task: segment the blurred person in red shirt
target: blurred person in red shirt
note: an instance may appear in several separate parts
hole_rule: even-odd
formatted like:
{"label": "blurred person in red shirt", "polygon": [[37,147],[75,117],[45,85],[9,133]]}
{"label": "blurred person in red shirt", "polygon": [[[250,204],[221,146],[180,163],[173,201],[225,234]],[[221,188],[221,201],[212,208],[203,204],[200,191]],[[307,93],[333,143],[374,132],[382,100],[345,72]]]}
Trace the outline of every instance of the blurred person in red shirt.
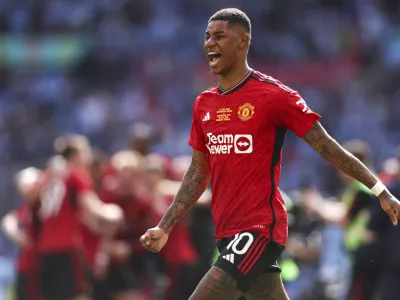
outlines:
{"label": "blurred person in red shirt", "polygon": [[18,206],[18,208],[8,213],[2,220],[2,228],[5,235],[15,244],[19,247],[19,253],[17,261],[16,300],[34,300],[39,299],[38,290],[38,284],[36,276],[37,272],[37,238],[40,227],[40,222],[38,216],[38,212],[40,205],[39,197],[40,179],[42,171],[35,168],[31,167],[18,172],[16,179],[16,183],[18,191],[23,198],[23,203]]}
{"label": "blurred person in red shirt", "polygon": [[100,272],[98,272],[95,295],[95,299],[137,300],[143,298],[140,291],[141,285],[141,268],[137,264],[141,257],[139,253],[146,253],[137,240],[145,226],[150,223],[146,220],[150,209],[149,204],[145,201],[140,201],[136,194],[143,184],[143,176],[144,158],[142,154],[133,150],[126,150],[114,154],[107,166],[101,185],[100,198],[106,203],[112,203],[119,206],[124,212],[124,221],[114,236],[104,237],[101,242],[98,255],[97,267]]}
{"label": "blurred person in red shirt", "polygon": [[39,269],[40,291],[41,296],[48,300],[75,299],[89,292],[85,289],[85,269],[84,248],[82,238],[82,227],[81,218],[83,213],[87,217],[104,222],[116,227],[122,220],[123,214],[119,207],[111,204],[107,205],[101,202],[94,190],[88,168],[91,161],[91,149],[88,141],[85,137],[78,135],[67,135],[56,139],[54,146],[57,156],[50,160],[46,176],[48,181],[42,190],[40,215],[42,224],[41,231],[38,241],[39,259]]}
{"label": "blurred person in red shirt", "polygon": [[[89,270],[89,275],[92,280],[94,275],[96,263],[96,256],[98,252],[99,246],[103,235],[111,234],[114,232],[110,229],[104,230],[107,224],[101,223],[99,219],[95,219],[90,217],[85,214],[82,214],[81,219],[81,232],[83,239],[83,245],[85,254],[85,258],[87,262]],[[98,195],[101,189],[101,185],[102,177],[104,174],[105,164],[107,160],[107,156],[99,149],[93,149],[92,154],[92,158],[89,170],[93,184],[94,190]]]}

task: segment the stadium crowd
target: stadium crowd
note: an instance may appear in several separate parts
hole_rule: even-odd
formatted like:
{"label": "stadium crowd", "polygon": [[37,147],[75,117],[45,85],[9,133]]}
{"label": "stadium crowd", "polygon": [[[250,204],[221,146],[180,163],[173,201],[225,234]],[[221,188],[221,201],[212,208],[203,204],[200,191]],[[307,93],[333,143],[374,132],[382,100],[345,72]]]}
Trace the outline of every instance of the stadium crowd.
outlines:
{"label": "stadium crowd", "polygon": [[[145,193],[133,207],[122,207],[130,218],[126,220],[132,232],[120,233],[122,242],[111,241],[106,233],[101,246],[94,242],[101,239],[82,229],[92,267],[92,276],[97,278],[93,290],[104,296],[112,290],[125,290],[124,281],[130,282],[128,297],[147,297],[151,299],[184,299],[211,264],[214,244],[213,229],[207,205],[207,195],[177,231],[176,241],[160,256],[149,255],[136,244],[141,231],[155,224],[173,195],[188,161],[186,156],[191,151],[187,143],[190,128],[192,104],[195,97],[215,80],[208,72],[202,47],[204,31],[208,17],[220,7],[235,6],[248,13],[253,23],[253,44],[249,55],[255,68],[277,78],[300,92],[311,108],[323,116],[321,123],[341,142],[349,141],[348,148],[370,164],[387,184],[397,183],[398,163],[396,148],[400,140],[400,92],[398,81],[400,74],[400,3],[393,0],[358,0],[212,1],[158,0],[84,1],[22,1],[0,2],[0,197],[1,216],[26,217],[26,196],[23,188],[15,183],[16,173],[19,182],[48,171],[61,160],[48,160],[55,154],[52,146],[57,137],[71,132],[84,135],[93,147],[95,160],[91,164],[92,188],[104,203],[118,203],[116,198]],[[285,141],[281,188],[286,191],[291,220],[290,242],[281,263],[284,277],[291,299],[347,299],[349,290],[353,299],[374,299],[375,294],[382,299],[399,299],[380,295],[381,291],[392,292],[400,264],[395,254],[396,229],[386,228],[375,206],[377,202],[360,187],[349,183],[313,153],[304,143],[290,134]],[[21,252],[2,235],[0,242],[0,272],[1,298],[15,290],[17,270],[14,266]],[[94,253],[99,249],[130,263],[132,279],[118,279],[118,272],[110,272],[122,264],[111,262],[95,268]],[[115,231],[115,224],[111,222],[99,231]],[[155,186],[162,186],[162,198]]]}

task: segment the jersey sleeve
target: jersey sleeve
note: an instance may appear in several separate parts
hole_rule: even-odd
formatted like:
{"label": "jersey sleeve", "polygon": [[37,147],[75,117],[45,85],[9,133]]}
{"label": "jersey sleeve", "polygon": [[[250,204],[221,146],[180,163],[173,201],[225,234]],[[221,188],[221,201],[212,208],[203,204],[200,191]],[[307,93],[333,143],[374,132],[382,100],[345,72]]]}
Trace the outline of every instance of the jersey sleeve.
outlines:
{"label": "jersey sleeve", "polygon": [[274,106],[275,108],[272,115],[277,125],[283,127],[287,128],[291,130],[300,138],[304,137],[305,135],[311,128],[315,123],[315,122],[321,118],[318,114],[312,111],[307,105],[298,92],[294,91],[288,91],[281,89],[278,93]]}
{"label": "jersey sleeve", "polygon": [[197,98],[195,102],[194,102],[192,114],[192,122],[190,135],[188,143],[193,149],[203,152],[208,152],[206,146],[205,139],[201,125],[200,121],[198,117],[198,105],[200,98]]}

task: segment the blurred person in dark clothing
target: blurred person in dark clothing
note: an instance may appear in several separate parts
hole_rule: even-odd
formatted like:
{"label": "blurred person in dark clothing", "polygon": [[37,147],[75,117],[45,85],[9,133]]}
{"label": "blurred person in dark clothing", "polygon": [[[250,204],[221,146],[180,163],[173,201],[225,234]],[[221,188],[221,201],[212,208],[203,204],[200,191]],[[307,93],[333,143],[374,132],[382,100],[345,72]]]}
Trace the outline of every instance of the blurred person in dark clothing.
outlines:
{"label": "blurred person in dark clothing", "polygon": [[[367,225],[371,212],[373,204],[378,201],[368,188],[342,173],[338,173],[345,187],[338,201],[329,201],[325,200],[312,202],[319,197],[316,191],[316,197],[309,197],[307,205],[320,217],[326,222],[343,226],[345,231],[344,243],[347,251],[350,253],[352,262],[352,279],[349,294],[349,299],[354,300],[364,300],[373,299],[376,288],[378,278],[381,268],[378,255],[379,246],[370,242],[366,233]],[[359,140],[349,140],[343,144],[343,147],[357,158],[369,168],[372,164],[372,160],[369,145],[363,141]]]}
{"label": "blurred person in dark clothing", "polygon": [[[381,212],[381,209],[378,203],[374,203],[370,222],[369,222],[368,227],[371,241],[379,246],[379,262],[382,266],[382,272],[379,279],[378,294],[378,300],[396,300],[400,298],[400,287],[399,283],[400,279],[400,228],[391,226],[393,225],[385,219],[385,214]],[[393,194],[396,198],[400,196],[400,170],[390,186]],[[400,151],[398,151],[398,163],[400,162]]]}
{"label": "blurred person in dark clothing", "polygon": [[308,185],[297,191],[292,191],[288,200],[284,197],[289,214],[289,229],[291,233],[288,238],[287,247],[280,265],[282,269],[282,277],[284,281],[288,295],[293,300],[298,300],[311,299],[309,296],[316,292],[314,288],[318,275],[318,267],[321,244],[322,239],[321,234],[322,228],[320,219],[311,214],[304,205],[303,199],[307,196]]}
{"label": "blurred person in dark clothing", "polygon": [[31,167],[20,171],[17,175],[16,182],[18,191],[23,198],[23,203],[19,205],[17,209],[13,210],[3,217],[2,222],[2,229],[5,235],[15,244],[19,247],[19,253],[16,267],[17,271],[16,286],[16,300],[39,300],[37,273],[37,240],[40,229],[40,222],[38,213],[40,206],[40,199],[38,191],[40,178],[42,171],[35,168]]}

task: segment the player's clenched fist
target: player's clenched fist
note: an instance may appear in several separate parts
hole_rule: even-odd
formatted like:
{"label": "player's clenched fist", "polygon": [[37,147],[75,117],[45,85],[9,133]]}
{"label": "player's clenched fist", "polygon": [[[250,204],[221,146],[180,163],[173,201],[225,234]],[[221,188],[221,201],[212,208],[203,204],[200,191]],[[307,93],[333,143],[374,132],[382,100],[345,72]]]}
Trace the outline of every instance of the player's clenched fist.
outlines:
{"label": "player's clenched fist", "polygon": [[387,191],[384,191],[379,197],[381,204],[382,208],[388,215],[394,226],[398,224],[398,220],[400,217],[400,202],[392,195]]}
{"label": "player's clenched fist", "polygon": [[143,247],[152,252],[155,253],[159,252],[165,245],[168,239],[168,235],[165,231],[158,227],[154,227],[156,228],[148,229],[147,232],[143,235],[141,236],[140,241]]}

